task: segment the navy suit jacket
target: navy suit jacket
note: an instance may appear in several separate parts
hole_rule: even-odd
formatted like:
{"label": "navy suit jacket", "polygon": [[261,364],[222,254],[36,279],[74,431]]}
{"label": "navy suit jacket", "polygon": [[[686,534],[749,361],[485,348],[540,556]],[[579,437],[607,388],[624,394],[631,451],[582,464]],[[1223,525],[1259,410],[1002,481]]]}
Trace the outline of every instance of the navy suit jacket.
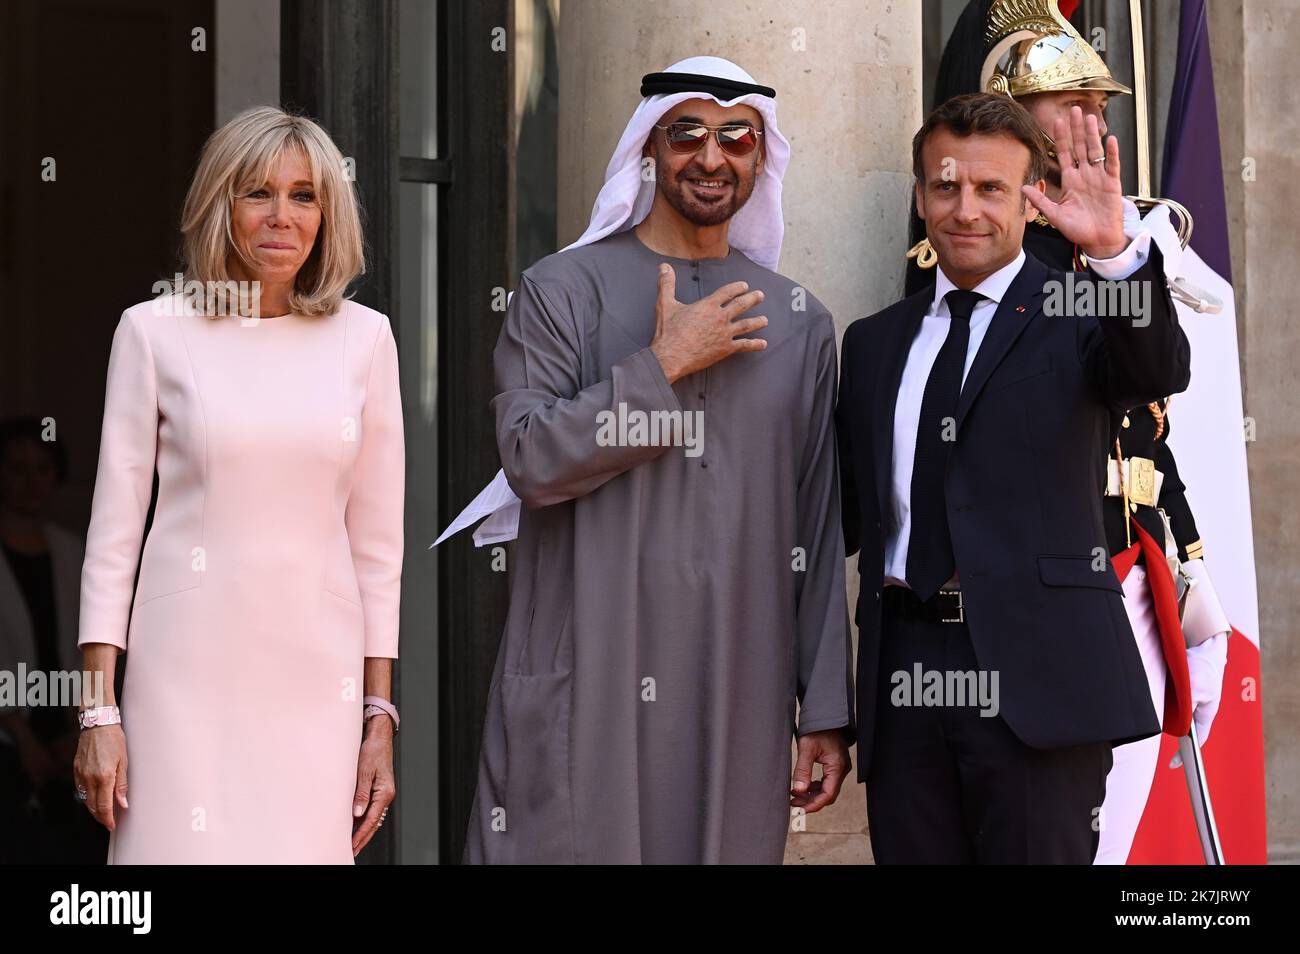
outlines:
{"label": "navy suit jacket", "polygon": [[[1066,277],[1029,255],[1001,301],[971,366],[960,396],[945,485],[949,526],[969,630],[981,669],[998,672],[1000,714],[1018,737],[1033,748],[1053,748],[1106,740],[1118,744],[1155,735],[1160,728],[1117,578],[1109,561],[1102,509],[1106,456],[1124,410],[1184,390],[1190,381],[1190,351],[1168,294],[1160,253],[1153,242],[1147,262],[1126,281],[1149,283],[1146,318],[1048,316],[1043,311],[1054,281],[1064,283]],[[885,543],[889,517],[895,403],[908,351],[934,293],[930,286],[870,317],[853,322],[843,337],[837,415],[846,552],[859,554],[857,710],[859,779],[868,777],[877,705],[890,704],[879,696],[879,655]],[[1075,285],[1100,278],[1090,271],[1074,274]]]}

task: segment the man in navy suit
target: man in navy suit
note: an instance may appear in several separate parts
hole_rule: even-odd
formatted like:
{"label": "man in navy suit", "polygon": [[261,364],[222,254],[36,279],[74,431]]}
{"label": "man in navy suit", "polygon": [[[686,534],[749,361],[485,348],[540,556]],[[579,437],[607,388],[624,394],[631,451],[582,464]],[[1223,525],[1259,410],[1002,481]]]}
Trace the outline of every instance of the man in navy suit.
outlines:
{"label": "man in navy suit", "polygon": [[[1064,180],[1058,202],[1045,197],[1043,140],[1034,119],[1010,97],[984,93],[954,98],[931,113],[913,141],[916,204],[938,259],[935,285],[851,326],[844,335],[837,412],[847,553],[859,553],[858,778],[866,782],[872,850],[881,863],[1090,863],[1096,847],[1111,745],[1157,734],[1160,728],[1108,554],[1102,514],[1106,454],[1124,410],[1187,388],[1190,353],[1169,297],[1157,247],[1144,235],[1129,243],[1124,234],[1118,146],[1076,108],[1054,131]],[[1022,251],[1023,230],[1038,210],[1088,255],[1089,271],[1068,277]]]}

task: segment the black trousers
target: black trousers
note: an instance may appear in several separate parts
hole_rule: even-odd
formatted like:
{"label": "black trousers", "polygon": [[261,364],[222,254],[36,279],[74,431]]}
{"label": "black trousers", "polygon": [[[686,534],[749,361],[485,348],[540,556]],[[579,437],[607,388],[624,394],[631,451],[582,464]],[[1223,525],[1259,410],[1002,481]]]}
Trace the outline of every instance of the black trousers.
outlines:
{"label": "black trousers", "polygon": [[[978,666],[967,625],[901,618],[887,609],[883,623],[873,754],[866,785],[870,839],[877,864],[1090,864],[1096,854],[1106,777],[1113,760],[1109,741],[1048,750],[1030,748],[1018,739],[1000,715],[980,715],[992,709],[968,695],[963,706],[955,692],[943,693],[941,705],[916,704],[917,663],[933,689],[936,672],[947,686],[950,673],[978,673]],[[993,688],[992,675],[986,674],[986,687]]]}

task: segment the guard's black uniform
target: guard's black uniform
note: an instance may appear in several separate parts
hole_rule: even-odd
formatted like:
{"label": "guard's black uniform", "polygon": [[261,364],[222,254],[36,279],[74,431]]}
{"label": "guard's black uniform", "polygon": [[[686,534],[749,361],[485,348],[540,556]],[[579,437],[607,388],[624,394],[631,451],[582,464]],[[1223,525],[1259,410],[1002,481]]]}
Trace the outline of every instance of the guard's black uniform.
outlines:
{"label": "guard's black uniform", "polygon": [[[1202,556],[1202,546],[1193,514],[1185,494],[1186,489],[1178,474],[1175,458],[1167,442],[1170,429],[1169,417],[1164,412],[1170,402],[1166,398],[1156,411],[1144,406],[1129,410],[1117,434],[1122,459],[1143,458],[1153,461],[1163,480],[1156,506],[1130,502],[1131,516],[1157,541],[1164,542],[1164,529],[1157,507],[1164,510],[1168,516],[1182,562]],[[1023,243],[1026,251],[1048,264],[1062,270],[1077,270],[1079,263],[1076,247],[1055,228],[1035,221],[1027,224]],[[1126,529],[1123,498],[1107,496],[1102,504],[1108,550],[1115,555],[1126,549],[1136,538],[1131,539]]]}

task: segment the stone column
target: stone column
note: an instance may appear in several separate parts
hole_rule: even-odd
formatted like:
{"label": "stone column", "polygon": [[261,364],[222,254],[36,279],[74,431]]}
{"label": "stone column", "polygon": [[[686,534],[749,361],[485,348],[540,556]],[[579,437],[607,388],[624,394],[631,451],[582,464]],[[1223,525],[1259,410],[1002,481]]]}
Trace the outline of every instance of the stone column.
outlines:
{"label": "stone column", "polygon": [[[1256,439],[1248,448],[1259,599],[1270,862],[1300,862],[1300,759],[1294,742],[1300,727],[1300,685],[1296,681],[1300,608],[1294,595],[1300,565],[1300,395],[1295,386],[1295,369],[1300,363],[1300,317],[1296,310],[1296,266],[1300,253],[1294,185],[1300,173],[1300,122],[1292,104],[1300,83],[1300,59],[1294,54],[1294,38],[1300,30],[1300,6],[1289,0],[1244,0],[1239,28],[1242,70],[1240,114],[1244,121],[1242,156],[1224,151],[1225,178],[1236,177],[1244,210],[1241,270],[1234,272],[1234,282],[1248,289],[1241,340],[1244,359],[1245,414],[1256,421]],[[1242,159],[1253,161],[1254,180],[1242,176]],[[1234,116],[1232,105],[1220,105],[1220,117]]]}

